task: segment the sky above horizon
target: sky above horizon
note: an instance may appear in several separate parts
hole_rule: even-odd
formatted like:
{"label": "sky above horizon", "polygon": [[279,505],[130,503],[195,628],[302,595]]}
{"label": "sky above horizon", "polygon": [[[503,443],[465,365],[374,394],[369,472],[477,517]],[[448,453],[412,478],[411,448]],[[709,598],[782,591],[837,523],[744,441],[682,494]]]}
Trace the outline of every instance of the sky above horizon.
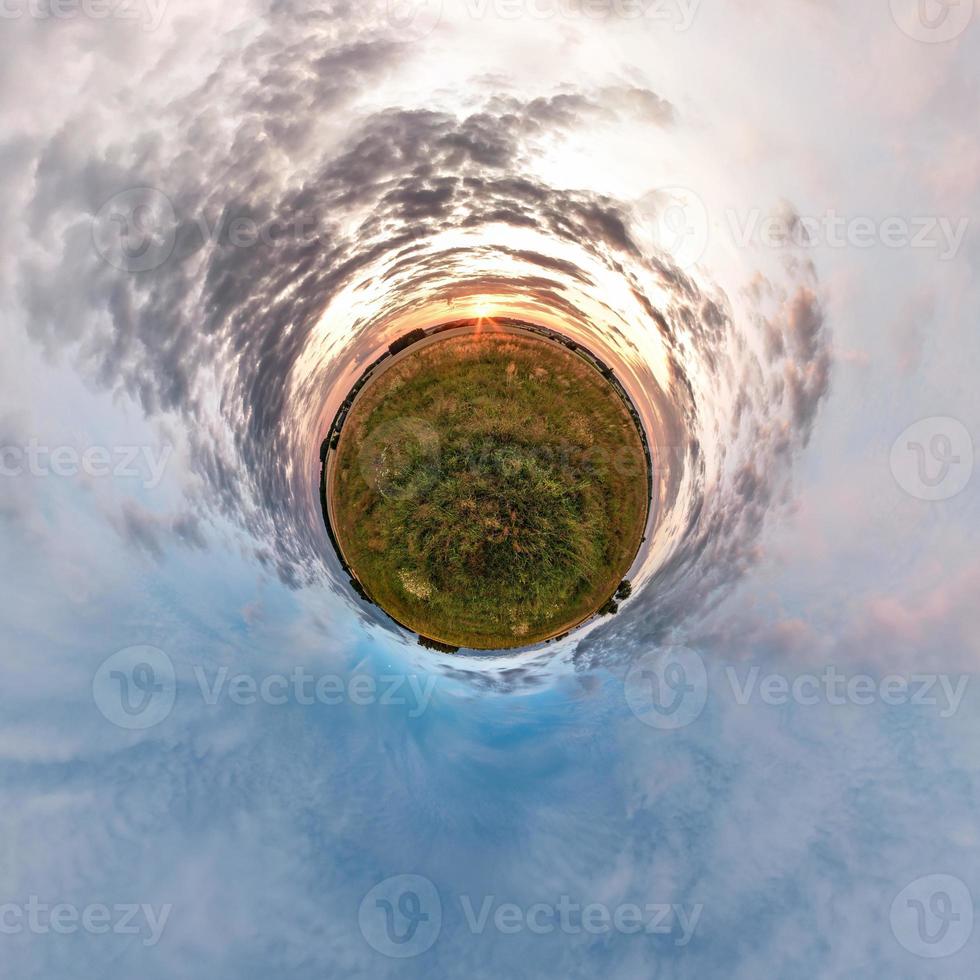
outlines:
{"label": "sky above horizon", "polygon": [[[67,0],[55,9],[9,0],[0,19],[0,274],[4,351],[0,366],[0,528],[6,576],[0,603],[0,977],[298,977],[964,977],[979,954],[972,913],[980,883],[976,822],[980,757],[980,511],[972,460],[980,425],[979,361],[980,23],[972,2],[765,0],[465,0],[345,3]],[[319,443],[351,382],[391,340],[413,327],[489,313],[543,323],[586,342],[615,368],[646,422],[656,461],[656,523],[622,611],[552,645],[501,658],[427,652],[352,595],[328,545],[317,499]]]}

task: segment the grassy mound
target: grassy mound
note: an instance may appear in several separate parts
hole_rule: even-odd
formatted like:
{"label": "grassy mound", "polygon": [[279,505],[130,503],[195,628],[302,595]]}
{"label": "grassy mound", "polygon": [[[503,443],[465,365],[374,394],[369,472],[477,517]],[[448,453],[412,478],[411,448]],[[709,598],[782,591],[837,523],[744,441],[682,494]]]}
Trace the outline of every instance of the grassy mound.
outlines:
{"label": "grassy mound", "polygon": [[588,617],[610,598],[630,565],[641,540],[647,505],[646,463],[640,438],[620,396],[592,365],[558,344],[526,335],[500,332],[438,339],[407,351],[365,384],[347,417],[327,479],[335,532],[342,552],[370,597],[397,620],[424,635],[447,644],[482,649],[522,646],[558,635]]}

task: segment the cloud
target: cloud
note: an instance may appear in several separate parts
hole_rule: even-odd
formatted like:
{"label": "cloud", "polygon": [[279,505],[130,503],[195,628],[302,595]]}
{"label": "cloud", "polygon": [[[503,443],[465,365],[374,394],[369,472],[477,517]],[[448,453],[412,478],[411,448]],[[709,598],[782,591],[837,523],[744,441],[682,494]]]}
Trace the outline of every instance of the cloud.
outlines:
{"label": "cloud", "polygon": [[157,561],[164,560],[167,542],[177,543],[191,549],[204,550],[207,546],[207,540],[201,527],[200,519],[195,515],[187,512],[170,516],[153,513],[131,500],[124,500],[118,514],[111,515],[117,531],[124,542],[130,547]]}
{"label": "cloud", "polygon": [[[797,671],[829,663],[879,673],[974,669],[977,657],[975,515],[968,493],[947,508],[894,499],[886,452],[911,413],[974,416],[976,253],[936,265],[920,252],[728,249],[717,233],[726,209],[775,200],[775,217],[797,229],[803,214],[969,214],[976,195],[976,33],[942,46],[920,44],[897,30],[885,5],[790,3],[703,8],[687,33],[652,20],[490,23],[451,9],[428,37],[414,39],[390,25],[388,4],[278,0],[233,5],[171,0],[157,31],[89,18],[7,21],[1,33],[0,264],[5,336],[0,441],[21,445],[54,418],[77,441],[159,422],[186,453],[157,488],[0,478],[0,529],[8,558],[3,617],[0,855],[8,901],[173,903],[163,941],[152,950],[121,936],[4,936],[5,963],[13,976],[512,976],[904,976],[922,966],[890,934],[889,903],[910,880],[942,870],[976,881],[977,721],[968,698],[952,720],[908,706],[744,706],[718,694],[727,663]],[[433,658],[351,596],[326,540],[317,495],[319,443],[340,400],[368,362],[408,325],[463,316],[473,296],[492,296],[514,314],[555,323],[599,350],[635,398],[655,448],[654,514],[631,601],[583,636],[511,659]],[[505,902],[703,902],[703,920],[687,948],[659,936],[473,935],[462,916],[461,896]],[[349,677],[410,671],[438,680],[432,704],[419,718],[385,705],[205,705],[192,668],[262,676],[300,665]],[[628,712],[620,674],[640,653],[680,638],[703,653],[713,692],[701,717],[683,731],[655,731]],[[443,900],[443,932],[430,954],[404,962],[376,956],[356,927],[359,902],[380,879],[407,871],[429,876]],[[118,729],[93,701],[92,677],[106,656],[136,642],[165,648],[180,681],[171,717],[144,733]],[[120,269],[112,202],[137,187],[171,206],[175,221],[148,228],[162,261],[140,273]],[[700,263],[686,264],[650,231],[677,183],[697,191],[709,216],[710,240]],[[860,351],[865,369],[834,372],[830,333],[841,351]],[[937,975],[963,976],[971,949],[936,963]]]}

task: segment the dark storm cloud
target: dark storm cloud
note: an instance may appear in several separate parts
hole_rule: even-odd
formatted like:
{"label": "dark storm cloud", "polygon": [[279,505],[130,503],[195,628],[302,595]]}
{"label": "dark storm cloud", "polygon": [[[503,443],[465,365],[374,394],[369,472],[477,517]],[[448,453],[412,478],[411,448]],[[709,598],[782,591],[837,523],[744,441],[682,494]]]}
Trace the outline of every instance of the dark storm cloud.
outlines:
{"label": "dark storm cloud", "polygon": [[[730,406],[734,426],[732,438],[745,429],[747,450],[728,481],[721,481],[708,496],[703,481],[704,471],[696,454],[678,471],[692,473],[698,482],[679,545],[657,571],[648,587],[649,603],[630,603],[614,624],[596,631],[577,648],[576,661],[583,668],[627,660],[633,650],[661,642],[682,624],[712,609],[758,559],[758,541],[767,520],[783,499],[794,454],[808,442],[818,407],[828,392],[831,364],[823,312],[813,289],[801,285],[792,296],[784,297],[779,312],[768,321],[764,363],[750,359]],[[713,306],[711,315],[700,322],[703,328],[709,321],[725,337],[734,326],[720,306]],[[703,362],[719,370],[726,344]],[[707,354],[710,349],[708,333],[694,330]],[[787,424],[782,424],[782,411],[788,412]],[[771,377],[776,379],[771,389],[766,382]]]}

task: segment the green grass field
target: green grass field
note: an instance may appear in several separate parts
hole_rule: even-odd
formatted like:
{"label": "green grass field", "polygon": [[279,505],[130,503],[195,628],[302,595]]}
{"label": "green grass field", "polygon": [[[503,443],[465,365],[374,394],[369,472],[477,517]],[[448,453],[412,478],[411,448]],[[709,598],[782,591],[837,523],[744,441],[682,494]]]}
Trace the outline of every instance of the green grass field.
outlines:
{"label": "green grass field", "polygon": [[528,645],[558,635],[587,618],[612,595],[631,564],[642,537],[647,508],[646,460],[637,430],[618,392],[588,363],[555,342],[502,332],[444,339],[408,352],[365,386],[352,407],[328,471],[335,534],[346,559],[370,597],[398,621],[429,638],[461,648],[494,649]]}

